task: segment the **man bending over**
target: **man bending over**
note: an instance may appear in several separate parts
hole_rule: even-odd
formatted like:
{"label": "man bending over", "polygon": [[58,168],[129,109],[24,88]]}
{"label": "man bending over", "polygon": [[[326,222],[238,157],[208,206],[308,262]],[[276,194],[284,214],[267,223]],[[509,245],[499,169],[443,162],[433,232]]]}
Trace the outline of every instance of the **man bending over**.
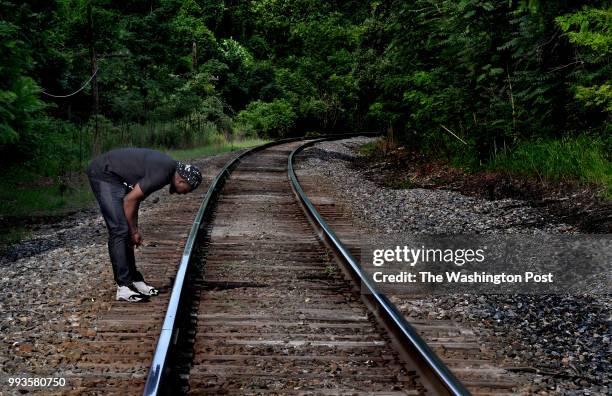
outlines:
{"label": "man bending over", "polygon": [[133,302],[147,300],[149,296],[158,295],[158,290],[144,281],[143,276],[136,270],[134,248],[142,243],[142,236],[138,227],[138,213],[140,202],[152,193],[169,184],[169,193],[185,194],[196,189],[202,181],[201,173],[197,167],[176,161],[164,153],[144,148],[123,148],[109,151],[92,160],[86,171],[93,192],[98,202],[109,233],[108,248],[115,280],[117,284],[116,299]]}

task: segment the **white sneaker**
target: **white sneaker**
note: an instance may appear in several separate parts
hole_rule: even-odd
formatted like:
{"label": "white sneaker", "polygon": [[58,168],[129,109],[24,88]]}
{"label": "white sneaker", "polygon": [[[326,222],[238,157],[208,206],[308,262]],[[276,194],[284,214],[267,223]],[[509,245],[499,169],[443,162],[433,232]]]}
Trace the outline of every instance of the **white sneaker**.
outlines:
{"label": "white sneaker", "polygon": [[148,296],[141,293],[133,287],[125,286],[117,286],[116,300],[120,301],[137,302],[144,301],[148,300]]}
{"label": "white sneaker", "polygon": [[137,282],[133,282],[133,286],[142,294],[146,296],[157,296],[159,293],[158,289],[157,289],[143,281],[139,281]]}

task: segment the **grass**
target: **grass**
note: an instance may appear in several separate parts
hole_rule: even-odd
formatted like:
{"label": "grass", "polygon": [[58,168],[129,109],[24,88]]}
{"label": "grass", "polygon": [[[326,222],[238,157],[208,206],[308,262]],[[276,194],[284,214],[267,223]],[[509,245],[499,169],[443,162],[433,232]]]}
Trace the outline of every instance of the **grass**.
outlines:
{"label": "grass", "polygon": [[601,139],[583,135],[574,138],[552,139],[529,141],[522,142],[511,151],[503,152],[495,157],[488,166],[489,169],[504,171],[511,174],[537,178],[543,181],[555,182],[560,181],[575,181],[603,186],[604,192],[604,197],[612,200],[612,165],[607,148],[610,144]]}
{"label": "grass", "polygon": [[5,248],[25,238],[29,235],[28,229],[24,226],[19,225],[15,225],[7,228],[0,229],[0,254],[5,250]]}
{"label": "grass", "polygon": [[370,157],[375,154],[377,150],[377,146],[378,146],[376,142],[371,142],[360,145],[358,149],[361,154],[367,157]]}
{"label": "grass", "polygon": [[0,217],[4,217],[0,232],[0,253],[7,247],[29,236],[30,231],[27,224],[36,223],[35,218],[42,217],[37,221],[45,221],[43,217],[58,217],[91,206],[93,202],[93,195],[86,184],[82,183],[65,191],[61,195],[58,187],[54,185],[48,186],[35,186],[29,185],[17,186],[0,181]]}
{"label": "grass", "polygon": [[[61,193],[58,185],[54,183],[47,183],[48,185],[40,185],[41,181],[36,179],[34,175],[28,175],[17,183],[15,180],[0,180],[0,216],[5,217],[50,216],[62,215],[85,207],[93,202],[93,195],[90,190],[88,183],[84,180],[71,186]],[[178,160],[185,160],[204,156],[208,156],[251,147],[267,142],[259,139],[249,139],[233,142],[227,142],[189,149],[166,151],[169,155]]]}
{"label": "grass", "polygon": [[239,266],[240,268],[241,263],[237,261],[228,261],[221,264],[221,266],[224,271],[231,271],[237,269]]}
{"label": "grass", "polygon": [[25,217],[48,216],[57,216],[65,214],[72,211],[81,209],[91,204],[93,200],[93,196],[87,183],[82,183],[69,188],[61,194],[58,185],[43,186],[25,185],[16,187],[16,186],[4,183],[0,183],[0,216],[14,218]]}

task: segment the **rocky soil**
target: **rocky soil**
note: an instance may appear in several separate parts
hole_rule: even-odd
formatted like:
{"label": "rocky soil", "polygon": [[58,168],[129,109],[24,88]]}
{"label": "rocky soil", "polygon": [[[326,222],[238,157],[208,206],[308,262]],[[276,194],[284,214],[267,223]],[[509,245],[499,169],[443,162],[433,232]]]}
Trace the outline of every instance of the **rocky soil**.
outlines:
{"label": "rocky soil", "polygon": [[[603,395],[611,391],[612,367],[610,341],[610,327],[612,299],[607,295],[449,295],[418,298],[394,296],[394,301],[409,320],[426,318],[449,319],[473,325],[485,344],[484,350],[491,351],[499,365],[511,371],[533,373],[534,381],[525,388],[528,394]],[[323,142],[304,152],[298,162],[301,170],[319,176],[320,180],[342,205],[346,213],[366,233],[378,236],[397,238],[406,233],[452,234],[461,233],[576,233],[578,228],[556,220],[528,202],[514,199],[488,200],[477,197],[469,197],[453,191],[420,188],[394,189],[380,186],[380,170],[373,170],[364,166],[356,147],[371,140],[365,137],[334,142]]]}

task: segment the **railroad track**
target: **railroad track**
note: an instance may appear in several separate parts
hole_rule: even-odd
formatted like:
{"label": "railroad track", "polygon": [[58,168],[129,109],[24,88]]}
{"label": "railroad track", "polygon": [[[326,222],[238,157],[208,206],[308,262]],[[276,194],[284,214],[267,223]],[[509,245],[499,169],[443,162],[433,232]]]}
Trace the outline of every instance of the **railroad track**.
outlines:
{"label": "railroad track", "polygon": [[358,278],[359,270],[349,252],[345,251],[302,192],[291,165],[293,151],[304,144],[299,141],[270,145],[255,153],[248,153],[225,168],[209,189],[188,241],[145,389],[147,395],[170,393],[207,394],[339,394],[466,394],[468,393],[382,295],[360,295]]}
{"label": "railroad track", "polygon": [[[349,250],[343,247],[302,191],[291,165],[294,151],[305,144],[295,140],[275,143],[242,154],[222,168],[202,201],[195,194],[155,212],[155,229],[147,233],[148,241],[156,241],[139,254],[139,265],[151,281],[162,286],[162,295],[146,304],[105,303],[94,322],[96,330],[94,337],[65,345],[70,369],[65,374],[73,391],[59,393],[137,395],[179,394],[469,394],[431,351],[427,345],[382,296],[361,294],[356,266]],[[342,216],[327,207],[323,215],[342,229]],[[180,262],[178,269],[172,266],[170,262]]]}

